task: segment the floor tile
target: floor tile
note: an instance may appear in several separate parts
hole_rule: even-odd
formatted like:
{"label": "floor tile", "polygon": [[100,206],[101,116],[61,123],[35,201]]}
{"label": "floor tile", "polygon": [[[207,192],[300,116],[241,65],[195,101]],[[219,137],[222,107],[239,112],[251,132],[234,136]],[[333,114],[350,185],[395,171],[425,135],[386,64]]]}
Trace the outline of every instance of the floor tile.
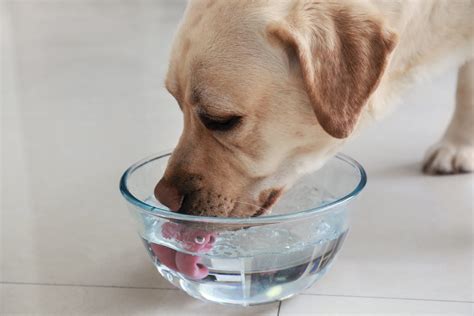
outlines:
{"label": "floor tile", "polygon": [[[154,152],[172,147],[176,143],[182,124],[178,107],[163,86],[171,40],[184,7],[184,2],[175,0],[99,1],[5,1],[6,10],[2,10],[2,74],[5,78],[5,102],[2,106],[1,137],[1,244],[0,281],[33,283],[172,288],[157,273],[149,262],[134,229],[118,190],[118,182],[122,172],[130,164]],[[333,269],[307,293],[449,300],[474,301],[473,276],[473,176],[429,177],[421,175],[419,162],[426,148],[441,135],[451,115],[454,98],[455,71],[451,71],[433,82],[417,86],[392,115],[370,127],[343,150],[366,166],[369,177],[368,185],[362,196],[355,202],[351,232]],[[29,290],[37,300],[51,301],[46,295],[63,295],[65,302],[76,299],[65,294],[92,291],[87,288],[73,288],[62,291],[46,286]],[[25,290],[10,284],[7,294]]]}
{"label": "floor tile", "polygon": [[[1,280],[40,283],[87,284],[163,287],[169,287],[168,283],[159,277],[147,259],[118,189],[119,178],[128,165],[154,152],[171,147],[179,135],[180,116],[178,108],[162,86],[171,38],[184,8],[184,2],[166,1],[80,1],[68,2],[46,1],[8,1],[5,23],[5,53],[7,101],[2,109],[2,145],[9,150],[2,150],[2,224],[2,251],[1,274]],[[164,134],[161,126],[168,126]]]}
{"label": "floor tile", "polygon": [[453,316],[460,315],[471,316],[473,312],[473,303],[467,303],[427,301],[386,299],[378,299],[347,297],[336,297],[305,295],[301,295],[289,300],[282,302],[279,316],[306,315],[385,315],[408,315],[412,316],[431,315],[448,315]]}
{"label": "floor tile", "polygon": [[190,297],[180,291],[172,290],[161,290],[114,288],[77,287],[59,286],[16,285],[0,285],[3,301],[0,307],[0,314],[5,315],[18,314],[55,315],[175,315],[179,316],[204,315],[243,316],[248,315],[277,315],[278,303],[247,308],[204,303]]}
{"label": "floor tile", "polygon": [[[451,73],[426,87],[418,87],[416,93],[410,94],[393,115],[362,133],[358,139],[344,150],[360,161],[366,167],[369,179],[367,187],[354,205],[351,231],[332,270],[322,281],[308,291],[314,293],[340,295],[352,295],[474,301],[473,275],[474,233],[473,215],[474,209],[474,177],[470,175],[436,177],[423,175],[420,171],[420,161],[426,148],[433,143],[445,127],[445,121],[449,119],[454,90],[455,74]],[[430,124],[419,125],[421,113],[430,113]]]}

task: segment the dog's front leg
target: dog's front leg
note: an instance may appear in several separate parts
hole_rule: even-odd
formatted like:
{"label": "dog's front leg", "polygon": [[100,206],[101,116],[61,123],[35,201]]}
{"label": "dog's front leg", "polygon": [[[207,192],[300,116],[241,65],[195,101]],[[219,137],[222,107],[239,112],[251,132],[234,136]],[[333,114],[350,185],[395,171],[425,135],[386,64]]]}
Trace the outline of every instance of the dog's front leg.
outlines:
{"label": "dog's front leg", "polygon": [[424,172],[431,174],[450,174],[474,172],[474,59],[459,68],[458,77],[455,112],[446,132],[440,141],[429,149],[425,159],[423,168]]}

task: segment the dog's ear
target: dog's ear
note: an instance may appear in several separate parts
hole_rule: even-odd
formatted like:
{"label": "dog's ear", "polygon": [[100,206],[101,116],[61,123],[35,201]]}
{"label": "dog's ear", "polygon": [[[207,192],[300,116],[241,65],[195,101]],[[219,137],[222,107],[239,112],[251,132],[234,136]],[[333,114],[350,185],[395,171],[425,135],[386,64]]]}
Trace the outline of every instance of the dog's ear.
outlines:
{"label": "dog's ear", "polygon": [[362,109],[377,86],[387,65],[389,57],[397,42],[397,35],[385,29],[381,21],[367,11],[358,8],[332,3],[309,0],[298,2],[284,19],[270,24],[267,29],[271,41],[276,42],[285,49],[289,57],[290,64],[300,69],[308,96],[318,120],[324,130],[335,138],[347,138],[355,127]]}

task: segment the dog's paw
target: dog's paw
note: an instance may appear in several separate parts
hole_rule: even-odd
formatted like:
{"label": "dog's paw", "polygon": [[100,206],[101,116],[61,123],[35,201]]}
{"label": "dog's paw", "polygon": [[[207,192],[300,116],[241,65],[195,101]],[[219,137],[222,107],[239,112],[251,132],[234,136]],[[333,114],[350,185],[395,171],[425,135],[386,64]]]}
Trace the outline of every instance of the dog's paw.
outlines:
{"label": "dog's paw", "polygon": [[470,146],[461,146],[445,141],[441,141],[433,146],[428,150],[423,163],[423,172],[428,174],[443,175],[474,172],[474,147]]}

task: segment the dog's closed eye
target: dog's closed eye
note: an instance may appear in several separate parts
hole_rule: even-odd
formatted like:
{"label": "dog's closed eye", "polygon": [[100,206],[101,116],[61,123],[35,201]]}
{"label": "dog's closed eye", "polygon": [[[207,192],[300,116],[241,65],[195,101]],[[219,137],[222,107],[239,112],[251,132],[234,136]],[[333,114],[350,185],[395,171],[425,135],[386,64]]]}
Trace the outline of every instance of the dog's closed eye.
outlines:
{"label": "dog's closed eye", "polygon": [[224,117],[217,117],[211,116],[205,113],[199,113],[199,117],[204,126],[208,129],[214,131],[229,131],[235,128],[240,124],[242,120],[242,116],[235,115]]}

